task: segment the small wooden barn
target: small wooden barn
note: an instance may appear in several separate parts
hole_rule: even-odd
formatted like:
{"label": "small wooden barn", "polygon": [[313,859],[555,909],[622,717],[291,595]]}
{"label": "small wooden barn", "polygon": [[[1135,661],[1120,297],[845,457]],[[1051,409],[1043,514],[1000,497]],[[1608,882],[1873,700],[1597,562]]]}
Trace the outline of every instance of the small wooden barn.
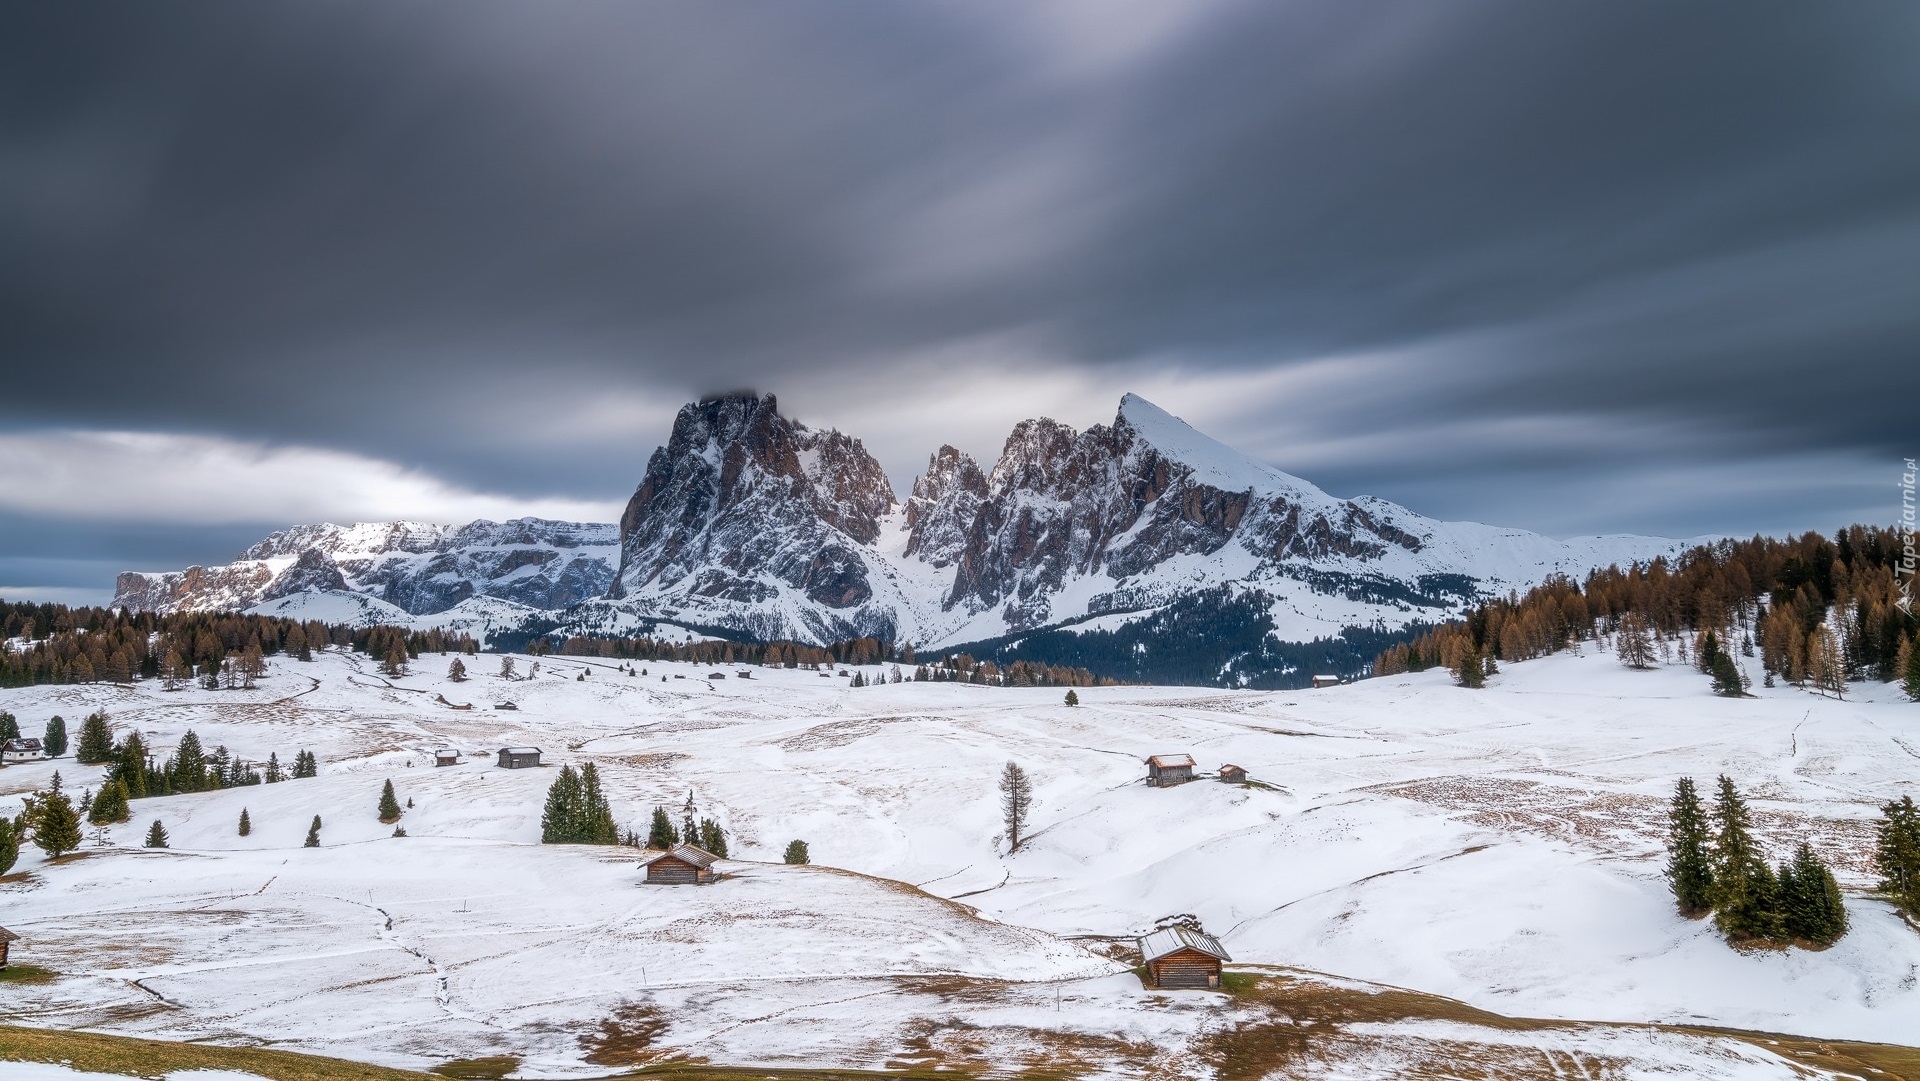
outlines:
{"label": "small wooden barn", "polygon": [[10,944],[19,940],[19,936],[3,927],[0,927],[0,970],[6,970],[8,963],[8,956]]}
{"label": "small wooden barn", "polygon": [[1340,677],[1333,675],[1314,675],[1312,679],[1312,688],[1317,689],[1328,688],[1339,685],[1341,681]]}
{"label": "small wooden barn", "polygon": [[1176,925],[1157,930],[1139,940],[1149,986],[1161,989],[1219,989],[1223,962],[1231,960],[1217,939],[1195,928]]}
{"label": "small wooden barn", "polygon": [[499,767],[512,769],[536,767],[540,766],[541,749],[534,747],[506,747],[499,749],[497,763]]}
{"label": "small wooden barn", "polygon": [[1248,774],[1244,768],[1231,764],[1225,764],[1219,768],[1219,780],[1224,783],[1235,784],[1244,784],[1248,782]]}
{"label": "small wooden barn", "polygon": [[449,748],[441,748],[434,751],[434,767],[443,767],[457,765],[460,761],[460,753],[457,749]]}
{"label": "small wooden barn", "polygon": [[717,876],[714,867],[718,857],[695,845],[681,844],[646,861],[644,865],[647,869],[646,882],[650,884],[705,884],[713,882]]}
{"label": "small wooden barn", "polygon": [[1195,762],[1191,755],[1155,755],[1147,759],[1148,773],[1147,782],[1150,787],[1167,787],[1192,781]]}
{"label": "small wooden barn", "polygon": [[36,738],[17,738],[6,741],[0,748],[0,755],[9,763],[37,760],[45,757],[42,741]]}

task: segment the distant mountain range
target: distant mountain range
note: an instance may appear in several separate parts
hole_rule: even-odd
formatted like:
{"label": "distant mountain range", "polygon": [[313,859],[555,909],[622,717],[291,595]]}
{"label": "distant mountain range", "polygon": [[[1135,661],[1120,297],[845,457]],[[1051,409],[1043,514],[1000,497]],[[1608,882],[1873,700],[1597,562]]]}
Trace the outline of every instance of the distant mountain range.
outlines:
{"label": "distant mountain range", "polygon": [[[1071,662],[1077,649],[1152,657],[1174,621],[1203,636],[1210,621],[1230,620],[1241,644],[1230,656],[1197,658],[1189,681],[1288,685],[1307,678],[1302,666],[1350,671],[1375,638],[1456,616],[1480,596],[1525,588],[1551,575],[1676,553],[1695,542],[1624,535],[1563,540],[1475,523],[1439,522],[1377,498],[1337,499],[1305,481],[1246,458],[1136,395],[1125,395],[1113,422],[1079,432],[1047,418],[1018,423],[990,471],[950,445],[935,451],[903,503],[860,440],[781,416],[773,395],[732,394],[683,406],[666,445],[656,450],[618,526],[524,519],[449,527],[409,522],[298,526],[271,535],[227,566],[119,575],[115,604],[158,611],[245,609],[341,621],[447,626],[510,639],[532,633],[702,633],[815,642],[870,635],[937,650],[964,644],[1001,656],[1041,642],[1053,663]],[[1343,657],[1248,646],[1342,639],[1354,641]]]}

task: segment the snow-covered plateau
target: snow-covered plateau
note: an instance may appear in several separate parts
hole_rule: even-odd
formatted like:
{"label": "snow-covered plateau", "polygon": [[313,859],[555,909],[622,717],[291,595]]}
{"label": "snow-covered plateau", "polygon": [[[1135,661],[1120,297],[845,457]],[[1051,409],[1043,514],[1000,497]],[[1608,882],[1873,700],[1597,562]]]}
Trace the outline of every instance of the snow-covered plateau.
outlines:
{"label": "snow-covered plateau", "polygon": [[[600,661],[542,657],[537,677],[506,681],[472,658],[473,680],[448,682],[446,657],[421,656],[411,676],[383,680],[364,657],[329,650],[308,664],[278,659],[255,691],[161,690],[158,682],[0,689],[25,731],[102,708],[163,758],[188,730],[249,760],[317,753],[317,778],[135,801],[133,818],[56,862],[30,847],[0,884],[0,922],[21,936],[12,959],[56,972],[50,983],[8,983],[0,1007],[13,1023],[301,1050],[417,1069],[451,1059],[511,1056],[523,1077],[587,1077],[670,1060],[773,1066],[936,1066],[1118,1077],[1619,1076],[1838,1077],[1774,1039],[1707,1033],[1694,1025],[1910,1045],[1920,1031],[1920,933],[1867,891],[1877,806],[1920,787],[1920,709],[1875,683],[1838,702],[1786,687],[1719,699],[1689,666],[1636,672],[1591,649],[1507,666],[1483,692],[1457,688],[1438,670],[1315,691],[1247,692],[1132,686],[1081,689],[1074,708],[1057,691],[914,682],[857,688],[838,673],[639,662],[643,676]],[[1806,837],[1837,867],[1852,930],[1828,950],[1734,951],[1704,922],[1678,917],[1661,874],[1666,800],[1678,776],[1739,782],[1774,859]],[[647,886],[634,848],[539,845],[541,806],[559,765],[596,762],[623,827],[688,800],[731,831],[732,857],[712,886]],[[1235,993],[1145,990],[1123,950],[1133,936],[1184,913],[1223,941],[1235,971],[1268,977]],[[1002,837],[995,778],[1011,759],[1035,780],[1029,840],[1010,854]],[[72,792],[97,785],[101,772],[66,759],[0,768],[0,813],[59,773]],[[1234,762],[1258,783],[1145,787],[1143,758],[1190,752],[1205,773]],[[409,806],[398,838],[375,810],[385,780]],[[496,748],[540,746],[543,769],[497,769]],[[779,862],[794,838],[809,842],[814,866]],[[140,846],[156,817],[172,837],[166,850]],[[324,820],[320,847],[302,846],[313,816]],[[460,749],[460,765],[433,767],[440,747]]]}

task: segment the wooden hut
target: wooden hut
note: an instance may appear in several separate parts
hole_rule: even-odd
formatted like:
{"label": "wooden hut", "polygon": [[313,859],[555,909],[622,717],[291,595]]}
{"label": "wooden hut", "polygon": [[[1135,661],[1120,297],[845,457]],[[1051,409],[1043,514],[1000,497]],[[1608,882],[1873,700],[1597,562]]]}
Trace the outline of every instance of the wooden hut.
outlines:
{"label": "wooden hut", "polygon": [[1314,675],[1312,679],[1312,688],[1321,689],[1333,687],[1339,685],[1341,681],[1340,677],[1333,675]]}
{"label": "wooden hut", "polygon": [[540,766],[541,749],[533,747],[506,747],[499,749],[497,763],[499,767],[512,769],[536,767]]}
{"label": "wooden hut", "polygon": [[434,767],[445,767],[460,764],[460,753],[457,749],[449,748],[442,748],[434,751]]}
{"label": "wooden hut", "polygon": [[1139,940],[1149,987],[1161,989],[1219,989],[1223,962],[1231,960],[1217,939],[1195,928],[1182,925],[1175,925],[1155,931]]}
{"label": "wooden hut", "polygon": [[714,867],[718,857],[693,844],[681,844],[644,862],[647,870],[646,880],[647,884],[705,884],[713,882],[717,876]]}
{"label": "wooden hut", "polygon": [[19,936],[3,927],[0,927],[0,970],[6,970],[8,963],[8,956],[10,944],[19,940]]}
{"label": "wooden hut", "polygon": [[1248,774],[1244,768],[1231,764],[1225,764],[1219,768],[1219,780],[1224,783],[1235,784],[1244,784],[1248,782]]}
{"label": "wooden hut", "polygon": [[1147,758],[1148,773],[1147,782],[1150,787],[1167,787],[1193,781],[1194,759],[1189,755],[1157,755]]}

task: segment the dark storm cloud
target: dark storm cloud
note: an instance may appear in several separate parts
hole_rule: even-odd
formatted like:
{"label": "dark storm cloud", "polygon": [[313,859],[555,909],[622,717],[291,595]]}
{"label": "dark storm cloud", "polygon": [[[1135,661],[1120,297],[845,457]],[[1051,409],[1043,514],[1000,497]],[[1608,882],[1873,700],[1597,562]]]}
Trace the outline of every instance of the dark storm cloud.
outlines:
{"label": "dark storm cloud", "polygon": [[[908,414],[912,438],[875,437],[898,481],[940,439],[983,443],[1017,417],[1093,396],[1079,423],[1102,418],[1123,389],[1159,385],[1182,414],[1337,491],[1374,490],[1423,510],[1547,528],[1711,529],[1687,465],[1801,477],[1773,506],[1727,512],[1726,530],[1822,525],[1868,463],[1906,453],[1920,307],[1920,9],[1910,5],[1515,3],[1450,4],[361,4],[33,5],[11,11],[0,38],[0,425],[195,432],[330,447],[426,469],[472,489],[612,500],[630,488],[678,402],[719,384],[756,384],[859,434]],[[1548,482],[1664,487],[1665,497],[1606,515],[1540,509]],[[1392,358],[1340,369],[1302,402],[1281,375],[1335,358]],[[962,362],[982,378],[931,403],[924,387]],[[994,418],[950,435],[949,409]]]}

